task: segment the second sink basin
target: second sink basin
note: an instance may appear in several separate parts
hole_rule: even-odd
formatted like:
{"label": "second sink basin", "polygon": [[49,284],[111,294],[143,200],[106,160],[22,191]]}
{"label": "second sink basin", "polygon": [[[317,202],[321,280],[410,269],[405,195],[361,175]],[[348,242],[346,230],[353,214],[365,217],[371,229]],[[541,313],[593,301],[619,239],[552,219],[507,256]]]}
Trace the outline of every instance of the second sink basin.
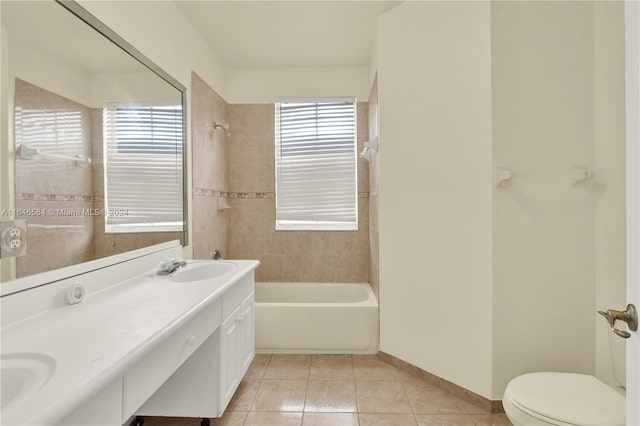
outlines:
{"label": "second sink basin", "polygon": [[237,267],[236,263],[220,260],[216,260],[212,261],[188,261],[186,267],[178,270],[171,275],[172,282],[189,282],[205,280],[219,276],[231,271]]}
{"label": "second sink basin", "polygon": [[4,410],[14,403],[35,393],[49,380],[55,369],[55,361],[47,355],[35,353],[14,353],[10,354],[3,354],[0,359],[1,363],[1,382],[0,386],[1,402],[1,408]]}

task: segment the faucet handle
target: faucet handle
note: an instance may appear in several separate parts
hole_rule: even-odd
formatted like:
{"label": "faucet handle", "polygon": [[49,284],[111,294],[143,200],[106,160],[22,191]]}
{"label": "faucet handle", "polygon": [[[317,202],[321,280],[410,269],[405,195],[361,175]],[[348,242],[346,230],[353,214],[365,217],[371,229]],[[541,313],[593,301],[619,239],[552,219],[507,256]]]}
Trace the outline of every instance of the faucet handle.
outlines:
{"label": "faucet handle", "polygon": [[170,260],[162,261],[159,266],[160,271],[162,271],[166,272],[171,270],[177,259],[173,258],[168,259]]}

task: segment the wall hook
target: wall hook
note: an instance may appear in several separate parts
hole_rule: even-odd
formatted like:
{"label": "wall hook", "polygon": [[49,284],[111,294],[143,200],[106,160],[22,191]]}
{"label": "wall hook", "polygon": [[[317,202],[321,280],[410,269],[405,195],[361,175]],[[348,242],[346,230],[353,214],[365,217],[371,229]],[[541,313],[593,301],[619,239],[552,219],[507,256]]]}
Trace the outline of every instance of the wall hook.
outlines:
{"label": "wall hook", "polygon": [[508,187],[511,182],[515,177],[515,175],[511,169],[507,167],[494,167],[494,183],[495,187],[500,188],[504,188]]}
{"label": "wall hook", "polygon": [[592,170],[584,168],[577,168],[578,172],[579,171],[577,175],[572,178],[571,179],[571,184],[572,186],[576,186],[581,183],[593,178],[594,174]]}

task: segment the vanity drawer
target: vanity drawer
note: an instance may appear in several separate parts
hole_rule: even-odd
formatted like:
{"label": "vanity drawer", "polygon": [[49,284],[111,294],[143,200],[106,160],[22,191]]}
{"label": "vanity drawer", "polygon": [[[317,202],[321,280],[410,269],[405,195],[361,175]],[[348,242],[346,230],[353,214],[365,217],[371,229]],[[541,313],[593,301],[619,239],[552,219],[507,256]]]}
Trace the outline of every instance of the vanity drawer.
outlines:
{"label": "vanity drawer", "polygon": [[248,296],[254,292],[254,271],[246,275],[223,294],[223,311],[222,315],[225,320]]}
{"label": "vanity drawer", "polygon": [[162,343],[130,368],[124,376],[123,391],[123,422],[127,420],[180,366],[220,325],[222,321],[222,302],[218,299],[210,304],[206,309],[189,322],[178,329]]}

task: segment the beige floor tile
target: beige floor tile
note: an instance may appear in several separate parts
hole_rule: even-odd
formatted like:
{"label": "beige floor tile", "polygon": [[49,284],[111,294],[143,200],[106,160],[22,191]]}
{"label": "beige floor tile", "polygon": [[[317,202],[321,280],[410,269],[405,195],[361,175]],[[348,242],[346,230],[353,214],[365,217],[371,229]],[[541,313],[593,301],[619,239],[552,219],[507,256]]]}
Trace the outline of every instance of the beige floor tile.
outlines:
{"label": "beige floor tile", "polygon": [[472,414],[485,415],[491,414],[490,410],[489,410],[485,408],[478,407],[478,406],[468,401],[464,401],[464,407],[468,414]]}
{"label": "beige floor tile", "polygon": [[410,385],[405,383],[404,387],[414,413],[417,414],[467,414],[466,407],[472,405],[466,401],[460,399],[441,389],[433,387],[434,388]]}
{"label": "beige floor tile", "polygon": [[359,426],[358,413],[312,413],[304,412],[302,426]]}
{"label": "beige floor tile", "polygon": [[374,355],[354,355],[353,359],[354,375],[356,380],[399,380],[399,376],[398,369],[395,367],[378,359],[378,357]]}
{"label": "beige floor tile", "polygon": [[310,378],[315,379],[333,379],[344,380],[349,379],[353,380],[354,376],[353,364],[351,355],[313,355],[311,361],[310,374]]}
{"label": "beige floor tile", "polygon": [[264,375],[264,379],[308,379],[310,370],[311,356],[309,355],[272,355]]}
{"label": "beige floor tile", "polygon": [[272,355],[268,354],[256,354],[254,359],[247,372],[244,377],[244,379],[263,379],[264,375]]}
{"label": "beige floor tile", "polygon": [[260,384],[260,380],[248,379],[241,382],[230,402],[226,410],[227,411],[249,411]]}
{"label": "beige floor tile", "polygon": [[302,423],[302,413],[280,412],[250,412],[245,421],[244,426],[300,426]]}
{"label": "beige floor tile", "polygon": [[242,426],[244,423],[248,413],[245,411],[228,411],[220,418],[211,419],[211,425],[216,426]]}
{"label": "beige floor tile", "polygon": [[327,413],[332,412],[357,412],[357,405],[355,384],[353,380],[312,380],[309,381],[304,410],[306,412],[323,412]]}
{"label": "beige floor tile", "polygon": [[250,409],[250,411],[272,411],[303,412],[307,386],[307,380],[272,380],[264,379],[260,385]]}
{"label": "beige floor tile", "polygon": [[417,424],[413,414],[379,414],[365,413],[359,415],[360,422],[360,426],[414,426]]}
{"label": "beige floor tile", "polygon": [[412,413],[410,404],[401,383],[397,381],[383,381],[363,380],[361,381],[356,381],[356,392],[358,404],[358,411],[361,413]]}
{"label": "beige floor tile", "polygon": [[477,415],[471,415],[472,418],[476,425],[483,426],[511,426],[512,424],[507,417],[506,414],[502,413],[502,414]]}
{"label": "beige floor tile", "polygon": [[466,415],[457,414],[449,415],[423,415],[415,415],[416,420],[419,426],[474,426],[474,422],[470,416]]}

